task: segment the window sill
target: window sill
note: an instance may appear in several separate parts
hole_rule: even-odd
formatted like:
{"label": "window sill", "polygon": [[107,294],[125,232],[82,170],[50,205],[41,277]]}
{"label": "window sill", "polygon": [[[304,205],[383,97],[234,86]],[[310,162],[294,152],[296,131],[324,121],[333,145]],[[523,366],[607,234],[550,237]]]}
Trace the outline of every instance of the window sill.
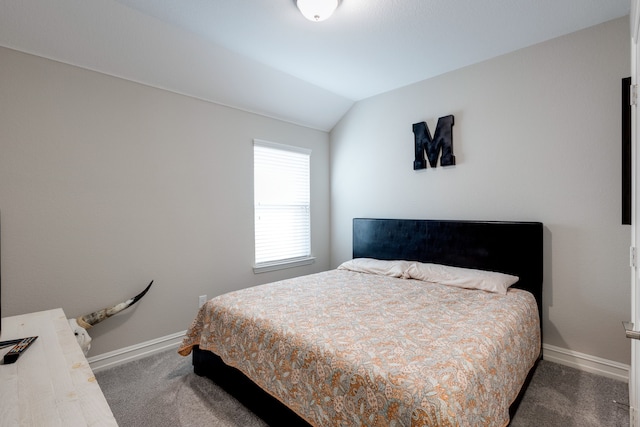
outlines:
{"label": "window sill", "polygon": [[258,265],[254,265],[253,270],[255,275],[256,274],[296,267],[313,264],[315,261],[315,257],[306,257],[304,258],[299,258],[288,260],[278,261],[267,263],[263,263]]}

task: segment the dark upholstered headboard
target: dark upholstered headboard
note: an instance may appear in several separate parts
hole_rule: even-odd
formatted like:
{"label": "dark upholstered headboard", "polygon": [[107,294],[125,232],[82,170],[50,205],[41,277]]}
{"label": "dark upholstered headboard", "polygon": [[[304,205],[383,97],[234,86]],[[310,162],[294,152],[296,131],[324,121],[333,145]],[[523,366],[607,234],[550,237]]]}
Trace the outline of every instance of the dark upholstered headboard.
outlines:
{"label": "dark upholstered headboard", "polygon": [[376,219],[357,218],[353,219],[353,258],[374,258],[388,260],[400,259],[495,271],[519,276],[520,280],[513,286],[531,292],[537,300],[540,313],[542,304],[543,258],[543,224],[536,222],[458,221],[444,220]]}

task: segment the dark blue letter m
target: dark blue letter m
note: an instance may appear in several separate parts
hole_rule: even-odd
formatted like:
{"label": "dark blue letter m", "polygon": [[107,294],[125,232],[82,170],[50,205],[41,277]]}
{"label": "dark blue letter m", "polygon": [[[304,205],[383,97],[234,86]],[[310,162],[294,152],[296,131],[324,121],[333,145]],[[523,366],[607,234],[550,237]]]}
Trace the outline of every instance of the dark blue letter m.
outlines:
{"label": "dark blue letter m", "polygon": [[452,131],[454,123],[454,115],[448,115],[438,119],[434,137],[432,138],[427,124],[424,122],[413,124],[413,131],[415,139],[415,159],[413,169],[416,170],[427,168],[425,157],[425,150],[431,167],[436,167],[441,150],[440,163],[441,166],[448,166],[455,165],[455,157],[453,154]]}

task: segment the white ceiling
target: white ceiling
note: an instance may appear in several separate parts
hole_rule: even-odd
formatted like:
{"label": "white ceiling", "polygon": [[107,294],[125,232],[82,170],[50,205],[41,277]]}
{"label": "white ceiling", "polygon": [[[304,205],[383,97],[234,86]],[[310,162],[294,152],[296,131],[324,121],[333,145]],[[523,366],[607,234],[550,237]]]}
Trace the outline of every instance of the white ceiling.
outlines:
{"label": "white ceiling", "polygon": [[356,101],[628,14],[631,5],[628,0],[343,0],[331,19],[318,23],[307,21],[298,11],[293,0],[55,0],[0,0],[0,45],[180,93],[323,130],[330,130],[351,106]]}

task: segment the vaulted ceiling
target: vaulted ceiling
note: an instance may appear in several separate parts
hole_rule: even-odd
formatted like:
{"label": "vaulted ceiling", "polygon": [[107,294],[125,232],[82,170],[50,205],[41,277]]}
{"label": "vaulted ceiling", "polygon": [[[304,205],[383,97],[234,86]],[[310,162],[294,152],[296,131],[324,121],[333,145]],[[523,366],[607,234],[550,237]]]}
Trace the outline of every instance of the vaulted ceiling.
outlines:
{"label": "vaulted ceiling", "polygon": [[308,21],[299,12],[292,0],[0,0],[0,46],[10,48],[210,101],[327,131],[331,129],[354,103],[363,99],[584,28],[627,15],[631,6],[628,0],[342,0],[332,18],[318,23]]}

